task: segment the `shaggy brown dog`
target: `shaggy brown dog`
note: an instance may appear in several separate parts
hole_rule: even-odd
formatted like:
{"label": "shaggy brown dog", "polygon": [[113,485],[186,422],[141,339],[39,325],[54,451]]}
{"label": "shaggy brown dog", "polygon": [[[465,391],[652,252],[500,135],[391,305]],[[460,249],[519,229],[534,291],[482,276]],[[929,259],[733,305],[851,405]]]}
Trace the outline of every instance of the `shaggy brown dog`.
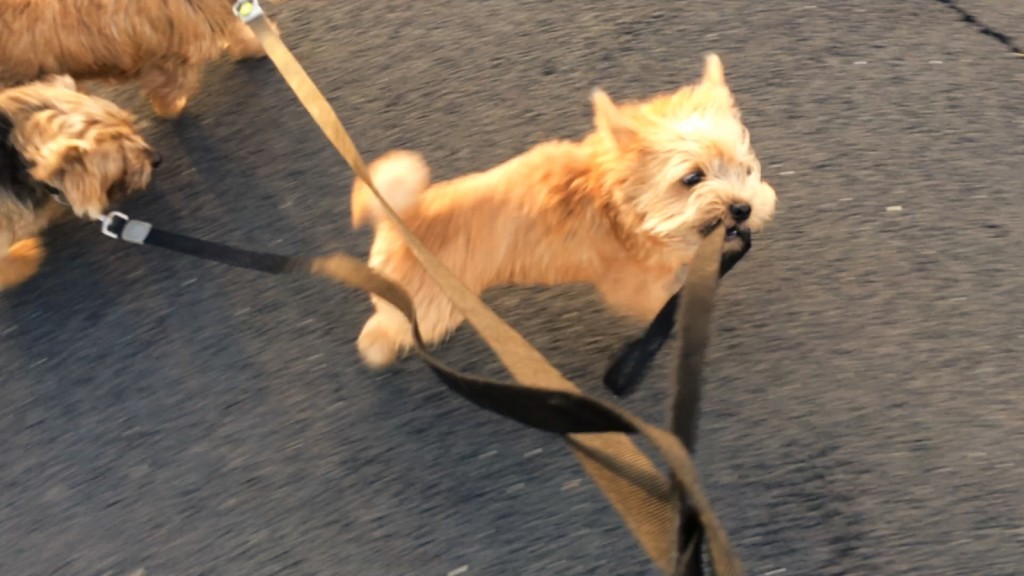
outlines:
{"label": "shaggy brown dog", "polygon": [[139,80],[157,115],[167,118],[177,117],[197,90],[204,65],[227,51],[233,59],[261,57],[265,53],[250,29],[232,13],[233,0],[0,0],[0,86],[8,86],[37,79],[46,74],[68,74],[77,79]]}
{"label": "shaggy brown dog", "polygon": [[[728,250],[736,249],[747,232],[760,230],[774,215],[776,191],[761,179],[761,170],[717,55],[708,55],[702,81],[647,100],[616,105],[602,90],[593,94],[595,130],[580,142],[549,141],[486,171],[430,185],[429,169],[419,155],[404,151],[391,152],[370,165],[372,179],[403,220],[438,258],[477,294],[496,285],[548,285],[585,282],[595,285],[609,305],[621,313],[649,320],[682,285],[686,268],[704,235],[718,223],[725,223],[729,232]],[[441,341],[463,318],[423,269],[392,224],[380,215],[381,207],[364,182],[356,180],[352,194],[353,224],[373,220],[376,232],[368,264],[404,287],[413,297],[422,334],[428,343]],[[371,366],[386,366],[412,344],[410,324],[394,307],[375,297],[376,312],[364,326],[357,345],[364,360]]]}
{"label": "shaggy brown dog", "polygon": [[108,101],[76,92],[74,80],[67,76],[53,76],[43,80],[0,91],[0,290],[19,284],[36,273],[45,253],[37,235],[53,221],[68,212],[62,201],[79,217],[94,219],[106,213],[109,205],[148,185],[159,156],[136,131],[132,115]]}

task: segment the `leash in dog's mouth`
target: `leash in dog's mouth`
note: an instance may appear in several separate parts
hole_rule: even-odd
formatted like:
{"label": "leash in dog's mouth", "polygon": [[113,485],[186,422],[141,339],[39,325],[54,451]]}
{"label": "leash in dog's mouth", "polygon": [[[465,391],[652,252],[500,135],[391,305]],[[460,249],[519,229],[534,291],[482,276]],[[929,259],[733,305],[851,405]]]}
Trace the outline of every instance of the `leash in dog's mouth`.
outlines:
{"label": "leash in dog's mouth", "polygon": [[[751,242],[751,228],[749,224],[745,222],[733,222],[725,225],[725,242],[727,247],[735,240],[740,240],[743,246],[750,246]],[[726,221],[721,218],[715,218],[699,229],[700,238],[706,238]]]}
{"label": "leash in dog's mouth", "polygon": [[[738,238],[742,240],[744,244],[749,244],[751,240],[751,231],[748,224],[744,222],[738,223],[734,222],[730,224],[726,224],[725,234],[725,238],[727,242],[732,239]],[[716,218],[704,225],[699,232],[702,237],[707,237],[719,226],[726,223],[722,218]]]}
{"label": "leash in dog's mouth", "polygon": [[733,239],[740,239],[745,245],[751,243],[751,231],[749,227],[745,225],[735,225],[726,228],[726,232],[725,237],[727,242]]}

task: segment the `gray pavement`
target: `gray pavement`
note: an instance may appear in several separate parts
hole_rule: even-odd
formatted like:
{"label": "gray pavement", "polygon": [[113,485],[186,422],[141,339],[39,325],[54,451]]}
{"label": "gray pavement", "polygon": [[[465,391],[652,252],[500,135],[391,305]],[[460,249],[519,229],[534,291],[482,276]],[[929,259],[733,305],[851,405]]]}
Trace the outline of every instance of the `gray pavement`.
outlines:
{"label": "gray pavement", "polygon": [[[396,146],[423,150],[439,178],[492,165],[547,137],[577,137],[589,128],[589,90],[600,85],[617,98],[647,95],[695,79],[705,50],[720,52],[770,181],[780,193],[779,217],[723,285],[709,364],[697,462],[714,503],[751,575],[1015,575],[1024,573],[1024,383],[1019,367],[1024,347],[1023,269],[1024,60],[937,1],[758,2],[738,0],[693,2],[436,0],[431,3],[309,0],[270,6],[290,46],[331,100],[369,158]],[[0,297],[0,576],[243,575],[654,575],[622,524],[558,440],[478,410],[443,389],[416,360],[375,375],[360,366],[352,343],[370,309],[365,296],[316,281],[265,276],[108,241],[90,226],[68,222],[46,236],[51,256],[34,281]],[[348,228],[349,173],[267,61],[210,66],[200,94],[181,121],[151,121],[145,131],[166,158],[153,189],[123,206],[127,213],[185,233],[280,253],[367,252],[370,234]],[[494,290],[486,299],[572,379],[595,394],[610,353],[639,327],[602,311],[588,287]],[[439,352],[464,369],[500,375],[498,364],[465,328]],[[961,0],[989,26],[1024,42],[1022,11],[1008,2]],[[624,403],[647,418],[662,419],[668,358],[664,356],[644,388]],[[148,118],[148,108],[131,88],[103,91]]]}

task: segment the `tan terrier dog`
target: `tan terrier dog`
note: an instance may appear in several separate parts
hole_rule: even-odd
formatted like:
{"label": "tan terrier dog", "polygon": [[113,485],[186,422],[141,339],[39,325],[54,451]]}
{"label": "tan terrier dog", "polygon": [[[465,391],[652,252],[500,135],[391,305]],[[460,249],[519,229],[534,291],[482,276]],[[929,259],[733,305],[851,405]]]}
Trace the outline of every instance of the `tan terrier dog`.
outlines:
{"label": "tan terrier dog", "polygon": [[159,156],[136,131],[132,115],[106,100],[79,93],[70,76],[52,76],[39,81],[0,91],[0,291],[18,284],[36,274],[44,254],[38,234],[52,222],[71,211],[80,217],[95,219],[107,212],[108,205],[148,186],[153,167],[160,162]]}
{"label": "tan terrier dog", "polygon": [[264,56],[264,51],[250,29],[233,14],[233,0],[137,0],[118,2],[106,0],[0,0],[0,86],[9,86],[37,79],[46,74],[68,74],[79,80],[98,79],[120,81],[139,80],[157,115],[166,118],[177,118],[197,90],[204,65],[227,51],[234,60]]}
{"label": "tan terrier dog", "polygon": [[[718,56],[707,55],[701,81],[641,102],[616,104],[600,89],[592,94],[595,130],[580,141],[548,141],[487,171],[430,185],[429,169],[418,154],[394,150],[370,165],[371,176],[383,195],[425,245],[476,294],[496,285],[594,284],[609,306],[626,315],[650,321],[682,284],[687,266],[704,236],[719,223],[727,225],[727,251],[738,249],[742,236],[761,229],[775,213],[776,193],[764,180]],[[424,270],[391,223],[383,217],[381,206],[364,182],[356,180],[352,193],[353,226],[372,220],[376,230],[368,265],[405,287],[414,300],[423,337],[430,344],[444,339],[463,318]],[[402,314],[386,302],[373,297],[376,312],[365,324],[357,344],[365,363],[379,368],[392,362],[412,344],[411,327]]]}

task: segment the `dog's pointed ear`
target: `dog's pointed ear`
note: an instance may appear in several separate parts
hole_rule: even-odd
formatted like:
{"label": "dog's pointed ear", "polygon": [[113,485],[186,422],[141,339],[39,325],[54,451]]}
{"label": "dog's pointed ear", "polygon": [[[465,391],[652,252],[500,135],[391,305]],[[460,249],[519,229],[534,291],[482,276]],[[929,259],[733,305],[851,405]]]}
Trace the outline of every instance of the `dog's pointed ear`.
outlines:
{"label": "dog's pointed ear", "polygon": [[689,92],[686,87],[681,88],[678,94],[686,100],[692,101],[697,108],[730,111],[734,116],[739,117],[739,112],[736,106],[735,98],[726,80],[722,61],[716,53],[710,53],[705,56],[703,75],[699,83]]}
{"label": "dog's pointed ear", "polygon": [[720,57],[715,53],[710,53],[705,56],[704,68],[701,83],[706,85],[726,87],[727,85],[725,77],[724,68]]}
{"label": "dog's pointed ear", "polygon": [[611,136],[620,148],[627,148],[635,141],[637,134],[629,119],[616,105],[607,93],[600,89],[595,89],[591,95],[594,117],[594,125],[597,130]]}

